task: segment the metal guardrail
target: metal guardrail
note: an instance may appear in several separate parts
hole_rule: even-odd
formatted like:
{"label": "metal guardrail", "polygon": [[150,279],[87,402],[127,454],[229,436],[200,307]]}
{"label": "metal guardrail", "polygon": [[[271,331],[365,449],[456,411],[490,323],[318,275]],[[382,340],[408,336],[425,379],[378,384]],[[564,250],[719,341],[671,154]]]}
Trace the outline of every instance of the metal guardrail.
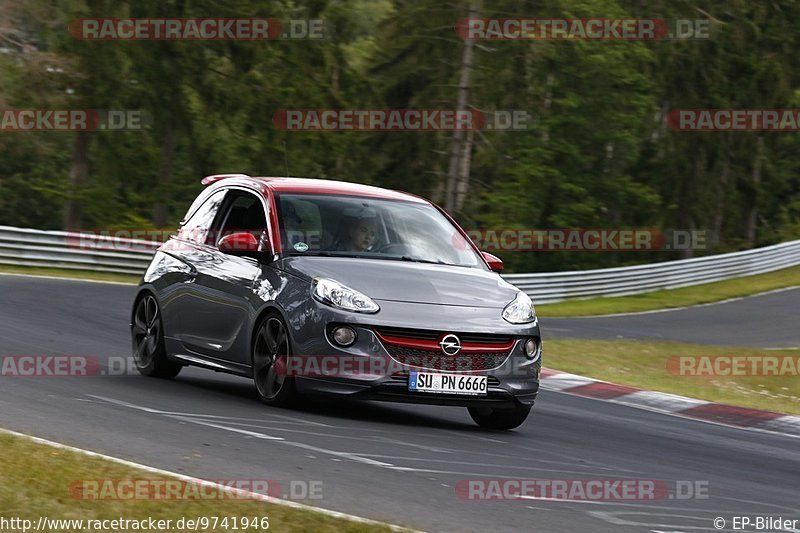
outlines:
{"label": "metal guardrail", "polygon": [[764,273],[800,264],[800,240],[797,240],[745,251],[642,265],[604,269],[550,273],[512,274],[504,276],[506,280],[523,290],[539,303],[548,303],[562,301],[566,299],[639,294],[661,289],[670,289],[702,284],[749,275]]}
{"label": "metal guardrail", "polygon": [[140,275],[146,270],[155,250],[160,244],[155,242],[130,239],[120,239],[85,233],[39,230],[4,226],[0,226],[0,264],[31,267],[41,267]]}
{"label": "metal guardrail", "polygon": [[[616,268],[548,273],[508,274],[503,277],[530,295],[536,303],[551,303],[568,299],[638,294],[655,290],[684,287],[749,275],[764,273],[800,264],[800,240],[750,250],[704,257]],[[44,267],[139,275],[143,273],[159,243],[148,241],[107,237],[85,233],[40,230],[0,226],[0,264],[33,267]]]}

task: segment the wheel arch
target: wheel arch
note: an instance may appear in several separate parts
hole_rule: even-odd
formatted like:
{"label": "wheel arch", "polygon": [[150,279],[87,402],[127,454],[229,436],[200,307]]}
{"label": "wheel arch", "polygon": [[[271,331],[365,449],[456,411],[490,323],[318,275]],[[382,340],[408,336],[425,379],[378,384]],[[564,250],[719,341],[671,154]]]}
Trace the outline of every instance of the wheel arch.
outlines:
{"label": "wheel arch", "polygon": [[279,305],[273,302],[271,302],[262,307],[258,313],[250,328],[248,345],[250,351],[248,359],[252,371],[253,365],[253,354],[256,330],[267,316],[271,314],[277,313],[283,321],[286,326],[287,334],[289,336],[290,346],[294,346],[294,340],[292,336],[291,326],[291,322],[288,318],[284,309]]}
{"label": "wheel arch", "polygon": [[136,309],[140,301],[144,296],[149,294],[154,297],[160,309],[162,309],[161,301],[156,291],[151,286],[147,285],[143,285],[138,288],[134,298],[133,303],[130,310],[129,317],[129,325],[132,326]]}

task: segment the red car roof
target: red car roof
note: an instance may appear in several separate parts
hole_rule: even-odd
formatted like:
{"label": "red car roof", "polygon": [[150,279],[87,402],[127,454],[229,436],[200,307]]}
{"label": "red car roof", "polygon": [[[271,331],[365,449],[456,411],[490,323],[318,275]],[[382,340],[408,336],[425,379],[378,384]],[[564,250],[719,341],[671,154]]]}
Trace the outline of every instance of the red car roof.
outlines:
{"label": "red car roof", "polygon": [[241,174],[221,174],[206,177],[201,181],[206,186],[228,178],[235,178],[257,182],[278,193],[338,194],[371,197],[376,198],[412,201],[422,203],[428,203],[426,200],[413,194],[355,183],[331,180],[289,177],[252,177]]}

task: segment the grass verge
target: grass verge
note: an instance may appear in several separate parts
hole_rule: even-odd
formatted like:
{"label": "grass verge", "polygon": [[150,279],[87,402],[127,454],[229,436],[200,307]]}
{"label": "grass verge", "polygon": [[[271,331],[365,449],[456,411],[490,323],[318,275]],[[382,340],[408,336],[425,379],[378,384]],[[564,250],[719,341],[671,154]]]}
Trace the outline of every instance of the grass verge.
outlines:
{"label": "grass verge", "polygon": [[[40,516],[56,519],[109,520],[117,519],[146,520],[150,517],[157,519],[172,520],[171,527],[162,531],[182,531],[176,527],[180,518],[217,517],[229,517],[228,527],[202,528],[195,529],[202,532],[241,531],[244,522],[238,521],[238,529],[233,526],[233,517],[253,519],[261,526],[261,517],[268,517],[269,529],[280,531],[362,532],[373,531],[391,531],[388,527],[359,523],[328,516],[309,510],[296,509],[252,500],[235,499],[83,499],[81,490],[71,492],[71,487],[86,480],[114,480],[169,479],[99,458],[89,457],[67,450],[56,448],[11,435],[0,434],[0,448],[3,452],[0,462],[0,519],[19,518],[31,520],[35,527]],[[51,527],[44,530],[64,532],[77,532],[91,529],[79,529],[74,527]],[[246,531],[262,531],[263,527],[247,527]],[[119,531],[127,531],[135,528],[115,528]]]}
{"label": "grass verge", "polygon": [[800,286],[800,265],[768,273],[677,289],[662,290],[639,295],[573,300],[558,303],[537,305],[536,309],[538,314],[545,317],[561,317],[584,316],[647,311],[716,302],[732,298],[746,296],[777,289],[796,286]]}
{"label": "grass verge", "polygon": [[0,265],[0,273],[23,274],[23,275],[42,276],[59,277],[85,280],[108,281],[123,283],[138,284],[142,276],[100,272],[38,267],[21,267],[9,265]]}
{"label": "grass verge", "polygon": [[[800,414],[800,379],[796,373],[800,364],[800,353],[796,350],[760,350],[756,348],[722,347],[665,342],[577,340],[549,340],[545,342],[544,362],[546,367],[620,384],[739,406],[795,414]],[[794,373],[787,375],[749,376],[698,376],[680,375],[678,370],[672,371],[678,363],[669,359],[678,356],[694,357],[705,356],[784,356],[793,358]],[[698,364],[697,369],[706,368]]]}

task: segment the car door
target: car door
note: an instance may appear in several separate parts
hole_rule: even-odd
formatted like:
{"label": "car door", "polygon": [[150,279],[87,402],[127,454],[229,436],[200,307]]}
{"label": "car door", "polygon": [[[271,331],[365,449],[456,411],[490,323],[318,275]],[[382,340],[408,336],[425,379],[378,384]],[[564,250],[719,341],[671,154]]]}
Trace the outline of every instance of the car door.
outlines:
{"label": "car door", "polygon": [[197,255],[192,264],[196,271],[196,276],[190,287],[186,303],[187,308],[182,320],[184,336],[182,340],[186,350],[204,357],[235,365],[244,369],[249,363],[249,352],[245,342],[249,337],[255,295],[253,282],[260,276],[262,265],[257,258],[226,254],[219,250],[218,243],[223,236],[240,232],[252,232],[258,240],[264,236],[266,229],[266,204],[259,192],[238,188],[229,188],[204,245],[197,248]]}
{"label": "car door", "polygon": [[193,286],[197,273],[197,265],[210,260],[211,254],[206,243],[212,227],[227,193],[224,189],[213,193],[205,199],[201,197],[196,201],[200,205],[193,205],[178,231],[162,248],[165,263],[170,274],[169,283],[161,293],[164,325],[166,340],[171,347],[170,351],[183,352],[186,325],[193,326],[194,322],[191,316]]}

